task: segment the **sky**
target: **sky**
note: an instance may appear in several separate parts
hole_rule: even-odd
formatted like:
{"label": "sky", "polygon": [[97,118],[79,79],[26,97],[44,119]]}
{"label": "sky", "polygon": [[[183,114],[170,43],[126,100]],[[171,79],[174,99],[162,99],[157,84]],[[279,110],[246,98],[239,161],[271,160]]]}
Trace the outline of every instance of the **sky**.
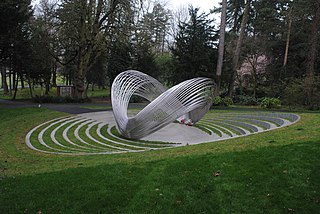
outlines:
{"label": "sky", "polygon": [[[209,13],[210,11],[210,9],[212,9],[215,7],[219,7],[219,3],[223,2],[221,1],[223,0],[167,0],[168,4],[168,8],[175,10],[181,7],[188,7],[188,5],[192,5],[194,7],[199,7],[201,12]],[[214,15],[209,16],[215,19],[214,23],[219,24],[220,22],[220,14],[212,14]]]}
{"label": "sky", "polygon": [[187,6],[190,4],[194,6],[195,7],[200,7],[200,10],[205,12],[209,12],[210,9],[213,9],[214,6],[219,6],[219,2],[220,4],[221,0],[168,0],[168,5],[172,5],[174,9],[175,8],[179,8],[181,6]]}
{"label": "sky", "polygon": [[[218,7],[220,2],[223,0],[164,0],[162,1],[169,3],[167,4],[170,9],[177,9],[182,6],[186,6],[191,5],[195,7],[199,7],[200,8],[200,12],[205,12],[207,13],[211,11],[209,10],[214,8],[214,6]],[[220,16],[219,14],[215,14],[214,17],[216,20],[215,22],[219,23],[220,21]],[[38,0],[32,0],[32,4],[36,4],[40,1]]]}
{"label": "sky", "polygon": [[[181,6],[187,6],[190,4],[194,6],[195,7],[200,7],[200,10],[204,12],[209,12],[210,9],[213,9],[214,6],[218,6],[220,1],[222,0],[164,0],[164,2],[168,2],[168,6],[172,7],[172,9],[176,9],[180,7]],[[38,3],[40,1],[38,0],[32,0],[32,3],[33,5]]]}

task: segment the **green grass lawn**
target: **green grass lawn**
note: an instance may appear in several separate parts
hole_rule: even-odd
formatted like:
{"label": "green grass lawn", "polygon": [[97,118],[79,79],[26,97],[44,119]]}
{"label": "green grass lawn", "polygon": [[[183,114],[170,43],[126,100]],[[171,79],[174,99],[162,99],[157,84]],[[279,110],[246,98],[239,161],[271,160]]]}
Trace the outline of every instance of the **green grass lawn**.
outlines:
{"label": "green grass lawn", "polygon": [[49,155],[33,151],[26,147],[24,140],[26,133],[35,126],[43,122],[65,114],[41,108],[4,109],[0,107],[0,213],[62,213],[289,213],[320,213],[320,113],[300,113],[301,120],[294,125],[271,131],[240,138],[205,144],[138,153],[131,153],[114,155],[76,156]]}
{"label": "green grass lawn", "polygon": [[[104,98],[109,96],[110,94],[110,88],[104,88],[106,89],[95,87],[93,91],[91,88],[89,90],[88,88],[87,95],[90,98],[99,97]],[[17,100],[22,99],[31,99],[30,92],[29,88],[23,88],[25,89],[18,88],[16,98]],[[43,96],[45,92],[45,88],[42,88],[38,87],[33,90],[33,96]],[[8,99],[6,100],[12,99],[14,92],[14,90],[13,90],[11,95],[5,95],[4,96],[3,91],[0,91],[0,99]],[[57,89],[56,87],[52,87],[49,92],[49,96],[57,96]]]}
{"label": "green grass lawn", "polygon": [[[17,91],[16,99],[18,100],[21,99],[31,99],[30,93],[30,89],[28,88],[18,88]],[[33,93],[33,96],[43,96],[45,92],[45,88],[35,88],[32,93]],[[12,90],[11,95],[4,95],[3,91],[0,91],[0,99],[8,99],[6,100],[12,99],[14,92],[14,90]],[[57,92],[55,87],[52,87],[49,92],[49,96],[56,96]]]}

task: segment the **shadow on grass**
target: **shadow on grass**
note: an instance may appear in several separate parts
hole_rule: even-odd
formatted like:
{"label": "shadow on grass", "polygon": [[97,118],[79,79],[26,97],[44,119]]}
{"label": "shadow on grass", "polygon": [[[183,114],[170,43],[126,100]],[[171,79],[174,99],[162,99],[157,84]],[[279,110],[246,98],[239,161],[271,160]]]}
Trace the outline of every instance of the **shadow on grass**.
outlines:
{"label": "shadow on grass", "polygon": [[281,213],[291,211],[302,213],[317,213],[319,209],[320,189],[319,179],[320,175],[320,161],[318,157],[320,152],[319,141],[306,142],[282,146],[260,148],[255,150],[236,152],[198,154],[181,157],[173,157],[155,161],[133,164],[116,164],[87,167],[85,162],[80,162],[78,168],[70,169],[58,172],[3,178],[1,182],[0,200],[1,204],[0,213],[35,213],[40,210],[44,213],[181,213]]}

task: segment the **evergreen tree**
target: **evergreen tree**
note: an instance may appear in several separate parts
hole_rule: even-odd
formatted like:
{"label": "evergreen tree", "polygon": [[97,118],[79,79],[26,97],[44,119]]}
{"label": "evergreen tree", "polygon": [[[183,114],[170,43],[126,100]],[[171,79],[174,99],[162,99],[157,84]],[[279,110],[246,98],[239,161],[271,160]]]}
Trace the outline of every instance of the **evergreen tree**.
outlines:
{"label": "evergreen tree", "polygon": [[179,28],[179,32],[176,37],[174,47],[171,48],[173,56],[174,70],[172,74],[170,79],[173,84],[192,78],[201,76],[208,77],[213,77],[214,69],[216,68],[217,56],[217,50],[216,46],[217,34],[212,23],[212,20],[208,20],[208,14],[198,14],[199,8],[193,8],[189,8],[190,18],[188,22],[184,23],[180,23]]}
{"label": "evergreen tree", "polygon": [[3,0],[0,4],[0,21],[1,25],[0,30],[0,69],[2,74],[3,82],[5,93],[9,93],[6,80],[6,70],[10,70],[10,79],[13,79],[9,83],[9,89],[17,89],[17,75],[21,78],[23,74],[24,67],[27,63],[27,55],[28,57],[30,52],[29,43],[30,34],[29,27],[29,21],[32,16],[31,0]]}
{"label": "evergreen tree", "polygon": [[131,68],[132,64],[132,58],[131,56],[133,51],[131,45],[127,42],[121,41],[117,40],[119,41],[114,42],[110,50],[110,53],[107,65],[107,75],[109,79],[109,85],[111,86],[112,83],[116,76],[120,73]]}

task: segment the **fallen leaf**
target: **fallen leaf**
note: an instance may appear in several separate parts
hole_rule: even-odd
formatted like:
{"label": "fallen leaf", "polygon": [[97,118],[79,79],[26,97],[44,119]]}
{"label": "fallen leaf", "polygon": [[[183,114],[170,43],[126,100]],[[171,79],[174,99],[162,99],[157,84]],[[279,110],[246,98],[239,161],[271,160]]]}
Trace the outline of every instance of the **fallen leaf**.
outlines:
{"label": "fallen leaf", "polygon": [[215,171],[217,172],[213,172],[213,176],[216,177],[220,176],[220,171]]}

